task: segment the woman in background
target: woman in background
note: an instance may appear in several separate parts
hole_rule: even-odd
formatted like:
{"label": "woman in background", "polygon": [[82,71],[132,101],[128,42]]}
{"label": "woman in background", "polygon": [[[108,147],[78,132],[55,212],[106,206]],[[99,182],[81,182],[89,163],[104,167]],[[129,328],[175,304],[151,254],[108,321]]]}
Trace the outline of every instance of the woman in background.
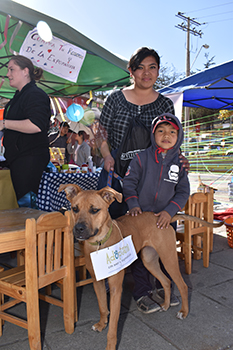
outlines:
{"label": "woman in background", "polygon": [[15,191],[19,206],[35,206],[35,200],[43,171],[46,167],[50,159],[48,143],[48,132],[51,113],[50,108],[50,100],[47,94],[41,89],[37,87],[35,81],[41,78],[43,71],[41,68],[34,68],[31,60],[21,55],[17,55],[10,59],[8,66],[8,71],[7,75],[10,86],[17,89],[14,96],[7,104],[4,111],[4,117],[0,124],[0,130],[4,130],[4,135],[3,144],[5,148],[4,156],[10,170],[13,186]]}
{"label": "woman in background", "polygon": [[89,145],[85,142],[84,138],[85,132],[82,130],[81,130],[77,133],[75,133],[75,143],[73,146],[70,142],[67,146],[67,150],[69,154],[73,154],[73,159],[76,165],[77,164],[78,166],[82,166],[82,164],[87,164],[88,161],[90,156],[91,156],[91,149]]}

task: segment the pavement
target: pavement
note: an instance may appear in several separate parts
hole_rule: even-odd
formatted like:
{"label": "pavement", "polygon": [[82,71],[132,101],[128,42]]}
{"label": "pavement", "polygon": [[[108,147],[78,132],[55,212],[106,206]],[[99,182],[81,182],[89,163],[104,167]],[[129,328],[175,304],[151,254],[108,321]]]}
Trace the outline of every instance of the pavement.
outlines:
{"label": "pavement", "polygon": [[[190,311],[188,317],[184,320],[177,319],[176,314],[181,306],[171,307],[165,312],[158,312],[147,315],[137,310],[136,303],[132,297],[133,281],[129,266],[127,270],[124,281],[120,317],[118,327],[118,339],[117,350],[220,350],[233,349],[233,250],[228,244],[225,226],[214,229],[214,248],[210,256],[210,266],[204,269],[202,260],[192,260],[192,272],[189,276],[185,272],[184,261],[180,260],[180,270],[189,290],[189,303]],[[79,319],[76,325],[74,333],[70,335],[65,333],[63,323],[62,308],[41,302],[40,306],[43,349],[50,350],[102,350],[106,348],[108,327],[102,333],[97,333],[91,330],[92,325],[98,321],[99,315],[97,300],[92,285],[88,285],[77,289],[78,307],[78,315]],[[0,340],[0,350],[30,350],[26,330],[5,321],[3,329],[3,334]],[[0,265],[16,265],[16,259],[12,259],[10,254],[0,254]],[[25,314],[25,305],[18,305],[11,310],[15,313]],[[216,204],[216,210],[222,210],[226,207],[233,207],[233,203]],[[56,287],[53,292],[58,295],[61,291]],[[179,298],[179,292],[176,286],[174,292]]]}

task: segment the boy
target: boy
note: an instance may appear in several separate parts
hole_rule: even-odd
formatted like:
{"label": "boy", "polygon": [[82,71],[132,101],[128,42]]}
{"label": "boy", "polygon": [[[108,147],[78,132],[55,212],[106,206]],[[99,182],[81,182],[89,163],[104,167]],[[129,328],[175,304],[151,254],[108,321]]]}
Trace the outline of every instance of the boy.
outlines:
{"label": "boy", "polygon": [[[151,139],[152,145],[144,151],[136,155],[131,162],[123,181],[123,191],[124,197],[129,209],[129,214],[133,216],[139,215],[144,211],[153,211],[158,218],[157,226],[162,229],[169,227],[171,219],[176,213],[184,207],[188,199],[190,192],[189,179],[188,181],[187,172],[183,169],[179,159],[179,150],[183,140],[183,131],[182,126],[178,118],[169,113],[165,113],[153,119],[151,130]],[[159,310],[160,306],[151,299],[152,291],[152,286],[150,282],[150,273],[146,269],[139,258],[131,266],[131,270],[135,281],[134,296],[139,310],[145,313],[150,313]],[[171,306],[179,305],[179,301],[173,293],[171,295]],[[160,297],[164,296],[160,283],[156,280],[157,292]]]}

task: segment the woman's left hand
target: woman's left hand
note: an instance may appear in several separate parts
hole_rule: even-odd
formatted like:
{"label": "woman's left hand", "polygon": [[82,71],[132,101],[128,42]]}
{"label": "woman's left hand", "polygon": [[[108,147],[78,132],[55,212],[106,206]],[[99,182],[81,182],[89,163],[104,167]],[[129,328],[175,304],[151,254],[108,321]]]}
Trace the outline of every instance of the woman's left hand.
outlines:
{"label": "woman's left hand", "polygon": [[185,168],[185,170],[187,173],[190,169],[190,164],[187,158],[185,157],[181,154],[179,156],[180,161],[182,164],[182,168]]}

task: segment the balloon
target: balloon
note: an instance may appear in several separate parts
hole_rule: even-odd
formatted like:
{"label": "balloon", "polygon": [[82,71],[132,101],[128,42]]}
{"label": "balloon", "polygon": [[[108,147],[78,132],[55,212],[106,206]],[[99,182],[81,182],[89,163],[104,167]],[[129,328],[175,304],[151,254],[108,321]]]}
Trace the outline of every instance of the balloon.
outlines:
{"label": "balloon", "polygon": [[84,112],[83,108],[79,105],[74,103],[67,108],[66,114],[69,120],[76,122],[80,121],[83,118]]}
{"label": "balloon", "polygon": [[95,112],[93,110],[89,109],[85,109],[84,114],[84,116],[81,122],[83,125],[90,126],[95,120]]}

